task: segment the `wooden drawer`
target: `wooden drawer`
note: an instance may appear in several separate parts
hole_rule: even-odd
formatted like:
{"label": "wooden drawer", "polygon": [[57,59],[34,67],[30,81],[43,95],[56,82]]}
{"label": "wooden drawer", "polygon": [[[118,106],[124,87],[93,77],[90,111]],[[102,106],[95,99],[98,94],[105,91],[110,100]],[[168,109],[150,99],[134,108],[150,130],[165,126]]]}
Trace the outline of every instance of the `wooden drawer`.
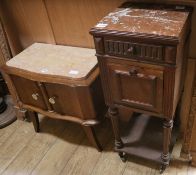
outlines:
{"label": "wooden drawer", "polygon": [[112,99],[114,103],[128,105],[128,106],[151,111],[156,112],[162,112],[163,87],[163,70],[155,69],[145,65],[139,66],[131,62],[128,64],[123,63],[123,61],[121,65],[120,63],[108,62],[107,65],[107,73]]}
{"label": "wooden drawer", "polygon": [[11,74],[11,78],[13,82],[19,97],[21,102],[25,104],[34,106],[39,108],[42,109],[46,110],[47,108],[44,101],[41,90],[40,89],[37,82],[26,79],[18,76],[12,75]]}
{"label": "wooden drawer", "polygon": [[104,41],[105,54],[113,56],[118,56],[122,57],[135,59],[140,60],[147,60],[155,62],[162,62],[171,63],[175,63],[176,59],[175,60],[176,54],[176,48],[171,46],[154,45],[150,44],[135,43],[127,41],[122,41],[106,39]]}

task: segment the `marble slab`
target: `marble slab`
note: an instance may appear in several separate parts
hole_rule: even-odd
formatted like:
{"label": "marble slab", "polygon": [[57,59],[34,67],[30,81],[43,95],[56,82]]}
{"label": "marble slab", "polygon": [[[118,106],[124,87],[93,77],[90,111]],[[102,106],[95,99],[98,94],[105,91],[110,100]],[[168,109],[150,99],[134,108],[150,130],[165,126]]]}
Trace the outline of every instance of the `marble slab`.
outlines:
{"label": "marble slab", "polygon": [[39,43],[35,43],[20,53],[12,59],[7,62],[7,66],[13,67],[32,72],[51,75],[56,75],[63,76],[71,78],[83,78],[87,76],[89,72],[97,66],[97,59],[95,55],[95,50],[93,49],[74,47],[68,46],[64,46],[48,44]]}
{"label": "marble slab", "polygon": [[163,36],[175,37],[179,37],[180,34],[186,21],[189,14],[189,12],[176,11],[168,10],[163,9],[163,10],[156,9],[124,8],[117,8],[116,10],[110,13],[99,22],[95,27],[96,29],[107,30],[114,30],[134,33],[147,34]]}

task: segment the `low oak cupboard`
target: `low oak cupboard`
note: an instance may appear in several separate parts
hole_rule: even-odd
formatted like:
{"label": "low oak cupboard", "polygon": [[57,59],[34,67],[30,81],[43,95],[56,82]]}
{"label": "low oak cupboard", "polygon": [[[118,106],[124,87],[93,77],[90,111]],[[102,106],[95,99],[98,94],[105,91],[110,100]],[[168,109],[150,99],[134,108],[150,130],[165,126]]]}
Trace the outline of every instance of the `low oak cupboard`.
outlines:
{"label": "low oak cupboard", "polygon": [[27,110],[33,122],[36,131],[39,132],[39,122],[37,112],[52,118],[72,121],[82,125],[91,143],[100,151],[102,149],[96,137],[93,126],[97,124],[101,121],[105,107],[101,84],[99,74],[99,69],[97,65],[97,60],[93,49],[80,48],[67,46],[62,46],[49,44],[35,43],[6,63],[1,69],[11,94],[15,102],[16,108],[21,111]]}

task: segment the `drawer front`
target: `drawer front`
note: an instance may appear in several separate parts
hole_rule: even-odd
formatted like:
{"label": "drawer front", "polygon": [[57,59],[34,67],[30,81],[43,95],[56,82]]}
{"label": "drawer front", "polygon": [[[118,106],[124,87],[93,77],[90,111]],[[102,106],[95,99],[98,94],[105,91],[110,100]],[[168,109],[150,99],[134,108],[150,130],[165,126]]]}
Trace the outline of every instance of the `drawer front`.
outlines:
{"label": "drawer front", "polygon": [[32,81],[24,78],[13,75],[11,75],[11,78],[13,82],[19,97],[22,102],[23,103],[29,105],[30,105],[46,110],[47,108],[44,102],[44,100],[40,89],[37,83],[37,82]]}
{"label": "drawer front", "polygon": [[114,102],[114,103],[123,104],[141,109],[144,109],[155,112],[161,112],[162,110],[163,87],[163,71],[161,70],[153,69],[139,66],[132,65],[125,65],[114,63],[107,63],[107,69],[110,91],[111,89],[111,95]]}
{"label": "drawer front", "polygon": [[122,41],[118,41],[106,39],[104,41],[105,53],[112,56],[118,56],[122,57],[135,59],[142,60],[147,60],[156,62],[157,61],[158,62],[175,63],[176,51],[175,47],[167,47],[156,45],[147,44],[135,43]]}

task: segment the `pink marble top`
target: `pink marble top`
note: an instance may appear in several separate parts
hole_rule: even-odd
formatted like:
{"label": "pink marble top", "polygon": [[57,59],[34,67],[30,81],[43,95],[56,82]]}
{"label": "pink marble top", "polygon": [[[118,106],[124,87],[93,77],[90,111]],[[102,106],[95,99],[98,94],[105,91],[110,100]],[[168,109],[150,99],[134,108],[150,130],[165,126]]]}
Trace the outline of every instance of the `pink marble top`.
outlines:
{"label": "pink marble top", "polygon": [[95,27],[95,28],[99,29],[110,30],[114,30],[127,32],[136,33],[149,34],[165,36],[179,37],[180,34],[189,14],[189,12],[176,11],[166,10],[143,9],[132,8],[119,8],[112,12],[110,13],[99,22]]}

